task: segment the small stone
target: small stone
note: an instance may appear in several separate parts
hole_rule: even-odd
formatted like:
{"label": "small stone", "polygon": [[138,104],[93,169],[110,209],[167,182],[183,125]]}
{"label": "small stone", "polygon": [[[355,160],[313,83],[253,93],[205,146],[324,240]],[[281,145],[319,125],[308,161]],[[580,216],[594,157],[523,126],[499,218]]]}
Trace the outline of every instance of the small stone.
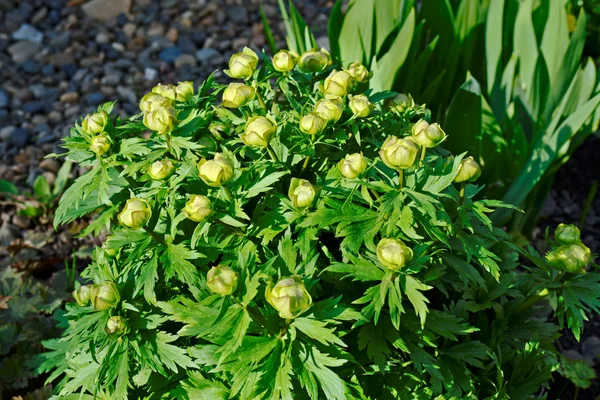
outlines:
{"label": "small stone", "polygon": [[9,141],[12,136],[13,132],[16,128],[17,127],[12,126],[8,126],[1,129],[0,130],[0,141]]}
{"label": "small stone", "polygon": [[27,229],[29,226],[31,221],[26,217],[15,214],[12,219],[12,224],[22,229]]}
{"label": "small stone", "polygon": [[8,48],[8,51],[11,55],[14,62],[19,64],[31,58],[38,52],[41,47],[42,46],[38,43],[32,41],[24,40],[16,43],[12,45]]}
{"label": "small stone", "polygon": [[2,89],[0,89],[0,109],[6,108],[8,106],[9,102],[9,97],[7,93],[7,92]]}
{"label": "small stone", "polygon": [[31,19],[32,24],[36,25],[43,21],[47,15],[48,13],[48,9],[44,7],[35,12]]}
{"label": "small stone", "polygon": [[172,27],[167,31],[167,35],[166,35],[169,40],[174,43],[177,42],[179,34],[178,30],[174,27]]}
{"label": "small stone", "polygon": [[59,50],[64,50],[71,42],[71,37],[72,35],[70,31],[66,31],[60,33],[52,39],[50,40],[49,45],[52,49]]}
{"label": "small stone", "polygon": [[170,63],[175,61],[181,54],[182,53],[180,49],[176,47],[167,47],[161,51],[159,57],[161,61],[168,62]]}
{"label": "small stone", "polygon": [[28,113],[34,114],[37,113],[42,112],[46,109],[46,104],[42,101],[28,101],[30,102],[26,102],[23,106],[23,110]]}
{"label": "small stone", "polygon": [[62,94],[60,97],[60,101],[64,103],[74,103],[78,101],[79,99],[79,94],[76,92],[69,92]]}
{"label": "small stone", "polygon": [[25,23],[18,27],[20,28],[11,35],[14,40],[26,40],[40,44],[43,39],[43,33],[38,30],[30,24]]}
{"label": "small stone", "polygon": [[176,59],[174,64],[176,68],[176,69],[180,69],[184,67],[195,67],[197,64],[195,57],[189,54],[182,54]]}
{"label": "small stone", "polygon": [[165,29],[163,25],[161,24],[152,24],[148,29],[146,33],[148,37],[160,36],[164,35]]}
{"label": "small stone", "polygon": [[17,148],[21,148],[25,146],[29,140],[30,136],[30,133],[28,129],[22,128],[15,128],[11,133],[11,135],[9,139],[9,141],[13,146]]}
{"label": "small stone", "polygon": [[123,26],[123,32],[128,38],[132,38],[134,35],[136,31],[137,27],[135,24],[131,23],[128,23]]}
{"label": "small stone", "polygon": [[4,247],[8,246],[16,237],[16,229],[10,225],[8,221],[5,221],[0,227],[0,244]]}
{"label": "small stone", "polygon": [[233,5],[235,6],[227,7],[227,14],[230,20],[236,23],[245,23],[247,20],[247,11],[245,7],[237,5]]}
{"label": "small stone", "polygon": [[39,73],[40,69],[40,64],[37,62],[33,60],[26,60],[22,65],[23,70],[27,73],[31,74],[35,74]]}
{"label": "small stone", "polygon": [[58,111],[54,110],[48,114],[48,121],[52,124],[56,124],[61,122],[63,117],[62,118],[62,114]]}
{"label": "small stone", "polygon": [[144,72],[144,76],[146,80],[150,81],[154,81],[158,76],[158,71],[154,69],[150,68],[145,68]]}
{"label": "small stone", "polygon": [[56,178],[56,175],[52,172],[46,171],[42,173],[45,179],[51,187],[54,183]]}
{"label": "small stone", "polygon": [[103,77],[100,84],[105,85],[114,86],[120,83],[122,79],[122,76],[120,72],[116,72],[114,73],[108,74]]}
{"label": "small stone", "polygon": [[97,34],[95,38],[95,41],[100,44],[104,44],[109,43],[110,39],[108,35],[104,32],[101,32]]}
{"label": "small stone", "polygon": [[60,164],[56,159],[52,158],[45,158],[39,163],[39,167],[44,170],[47,171],[54,172],[52,173],[57,173],[60,168]]}
{"label": "small stone", "polygon": [[125,50],[125,46],[121,43],[115,42],[111,44],[112,49],[113,49],[119,53],[123,53]]}
{"label": "small stone", "polygon": [[131,0],[91,0],[83,5],[82,9],[88,17],[102,21],[108,21],[118,16],[123,13],[128,13],[131,6]]}
{"label": "small stone", "polygon": [[586,356],[591,356],[600,359],[600,338],[595,336],[591,336],[585,340],[582,344],[582,353]]}
{"label": "small stone", "polygon": [[209,64],[214,58],[219,57],[220,57],[220,55],[218,51],[212,48],[204,48],[206,49],[201,49],[196,52],[195,56],[200,63],[203,64]]}
{"label": "small stone", "polygon": [[125,100],[129,103],[135,104],[137,103],[137,99],[135,93],[130,88],[124,87],[119,86],[118,88],[117,86],[117,92],[121,98]]}
{"label": "small stone", "polygon": [[105,102],[105,95],[99,92],[95,92],[89,94],[85,96],[85,101],[87,105],[94,106],[98,105],[104,102]]}

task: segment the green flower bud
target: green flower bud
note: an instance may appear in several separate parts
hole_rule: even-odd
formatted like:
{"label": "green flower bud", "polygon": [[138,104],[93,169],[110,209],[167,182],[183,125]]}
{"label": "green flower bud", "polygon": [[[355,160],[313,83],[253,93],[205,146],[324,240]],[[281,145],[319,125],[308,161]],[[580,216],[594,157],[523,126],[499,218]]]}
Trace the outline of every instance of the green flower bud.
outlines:
{"label": "green flower bud", "polygon": [[362,118],[366,117],[374,110],[375,106],[371,103],[366,95],[360,95],[352,96],[351,94],[349,97],[349,106],[354,114],[358,118]]}
{"label": "green flower bud", "polygon": [[308,207],[312,204],[316,196],[317,192],[316,188],[308,181],[303,179],[292,178],[288,192],[288,195],[294,207],[301,209]]}
{"label": "green flower bud", "polygon": [[153,88],[152,92],[156,94],[171,100],[175,100],[177,99],[177,95],[176,88],[174,85],[170,84],[159,84]]}
{"label": "green flower bud", "polygon": [[580,230],[576,226],[569,224],[565,224],[561,223],[556,229],[554,233],[555,238],[559,243],[563,245],[575,243],[580,241]]}
{"label": "green flower bud", "polygon": [[324,80],[324,92],[328,95],[340,97],[346,96],[351,89],[354,85],[355,80],[353,76],[348,72],[344,70],[339,71],[333,70],[328,77]]}
{"label": "green flower bud", "polygon": [[161,134],[169,134],[174,128],[177,122],[177,116],[175,110],[172,106],[167,106],[150,112],[146,112],[143,117],[143,124],[149,129],[157,132]]}
{"label": "green flower bud", "polygon": [[412,259],[413,254],[412,250],[399,239],[388,238],[384,238],[379,241],[376,249],[379,262],[392,271],[396,271],[404,267],[406,263]]}
{"label": "green flower bud", "polygon": [[121,300],[119,291],[117,285],[111,281],[107,281],[100,285],[92,285],[91,294],[91,299],[94,310],[99,311],[104,311],[109,309],[117,305]]}
{"label": "green flower bud", "polygon": [[205,196],[201,195],[193,195],[190,199],[186,204],[184,208],[184,214],[190,219],[196,222],[200,222],[204,220],[213,213],[211,200]]}
{"label": "green flower bud", "polygon": [[175,168],[173,164],[168,158],[164,160],[158,160],[153,163],[148,170],[149,176],[154,180],[162,180],[170,176],[174,172]]}
{"label": "green flower bud", "polygon": [[241,139],[246,145],[256,147],[265,147],[268,145],[277,129],[277,122],[270,116],[265,117],[261,116],[253,116],[247,120],[244,128],[244,132],[241,136]]}
{"label": "green flower bud", "polygon": [[114,316],[109,318],[107,322],[105,331],[111,338],[116,340],[121,338],[121,337],[129,332],[129,327],[128,323],[126,319],[120,316]]}
{"label": "green flower bud", "polygon": [[243,51],[232,55],[229,61],[229,70],[224,70],[225,74],[226,74],[232,78],[248,78],[252,76],[257,67],[259,58],[255,52],[248,47],[244,47]]}
{"label": "green flower bud", "polygon": [[341,98],[333,98],[331,99],[325,99],[319,100],[316,104],[313,112],[328,122],[337,122],[341,118],[343,111],[343,104]]}
{"label": "green flower bud", "polygon": [[432,148],[436,146],[445,140],[447,136],[438,123],[430,124],[422,119],[412,126],[412,136],[414,141],[421,146],[427,148]]}
{"label": "green flower bud", "polygon": [[91,299],[91,289],[92,289],[91,285],[83,285],[78,288],[78,289],[73,291],[72,294],[73,297],[79,306],[87,306]]}
{"label": "green flower bud", "polygon": [[371,77],[372,75],[363,64],[359,62],[355,62],[349,65],[348,71],[354,78],[357,82],[362,83],[368,81]]}
{"label": "green flower bud", "polygon": [[298,65],[302,71],[306,72],[315,73],[324,70],[327,66],[331,64],[331,57],[328,51],[322,48],[320,51],[315,50],[311,50],[303,53],[298,61]]}
{"label": "green flower bud", "polygon": [[172,100],[153,92],[147,94],[141,99],[140,104],[140,109],[144,112],[149,112],[159,110],[168,107],[172,106]]}
{"label": "green flower bud", "polygon": [[554,250],[547,253],[546,258],[549,264],[553,267],[559,269],[563,269],[568,272],[573,273],[585,273],[585,269],[591,261],[591,250],[581,242],[576,242],[569,244],[560,246]]}
{"label": "green flower bud", "polygon": [[301,117],[299,123],[301,131],[306,134],[311,135],[315,135],[321,133],[325,129],[327,125],[327,121],[315,113],[310,113]]}
{"label": "green flower bud", "polygon": [[214,159],[210,160],[202,159],[198,164],[200,178],[208,185],[215,187],[221,186],[231,180],[234,174],[234,165],[230,159],[220,153],[215,153]]}
{"label": "green flower bud", "polygon": [[354,179],[364,172],[367,166],[366,160],[361,153],[354,153],[347,156],[341,160],[338,164],[338,168],[344,177],[350,179]]}
{"label": "green flower bud", "polygon": [[126,204],[118,217],[119,222],[125,227],[136,230],[142,228],[151,217],[151,210],[147,200],[136,198],[132,198],[127,200]]}
{"label": "green flower bud", "polygon": [[467,181],[475,181],[481,174],[481,170],[478,163],[471,157],[467,157],[460,162],[458,173],[456,177],[455,176],[454,182],[459,183]]}
{"label": "green flower bud", "polygon": [[273,56],[272,61],[274,69],[280,72],[286,72],[290,71],[294,68],[296,64],[298,59],[298,55],[296,52],[283,49],[278,52]]}
{"label": "green flower bud", "polygon": [[89,114],[83,120],[81,125],[82,129],[86,134],[91,135],[95,135],[99,134],[103,132],[109,121],[109,117],[107,113],[102,109],[99,113]]}
{"label": "green flower bud", "polygon": [[411,168],[414,165],[419,149],[417,145],[409,138],[400,138],[393,136],[389,136],[383,144],[379,154],[383,162],[389,167],[398,170]]}
{"label": "green flower bud", "polygon": [[110,139],[105,135],[100,135],[92,137],[89,149],[93,152],[100,156],[104,155],[110,148]]}
{"label": "green flower bud", "polygon": [[415,106],[414,100],[410,94],[399,93],[395,97],[387,99],[384,104],[384,107],[389,110],[393,110],[399,112],[403,112],[406,110]]}
{"label": "green flower bud", "polygon": [[280,318],[287,319],[293,319],[297,317],[309,308],[312,303],[312,298],[308,292],[300,276],[291,276],[282,278],[276,283],[274,287],[268,286],[265,292],[265,297],[268,303],[279,312]]}
{"label": "green flower bud", "polygon": [[175,89],[176,91],[177,97],[176,95],[176,100],[181,102],[190,100],[194,95],[194,87],[193,82],[189,81],[184,81],[186,82],[179,82]]}
{"label": "green flower bud", "polygon": [[238,285],[238,274],[234,270],[227,266],[223,265],[216,266],[213,266],[207,274],[207,285],[212,292],[224,296],[234,293]]}
{"label": "green flower bud", "polygon": [[229,108],[238,108],[250,102],[254,98],[255,94],[255,88],[251,86],[246,85],[242,83],[237,83],[233,82],[235,83],[230,83],[223,93],[222,98],[222,106]]}

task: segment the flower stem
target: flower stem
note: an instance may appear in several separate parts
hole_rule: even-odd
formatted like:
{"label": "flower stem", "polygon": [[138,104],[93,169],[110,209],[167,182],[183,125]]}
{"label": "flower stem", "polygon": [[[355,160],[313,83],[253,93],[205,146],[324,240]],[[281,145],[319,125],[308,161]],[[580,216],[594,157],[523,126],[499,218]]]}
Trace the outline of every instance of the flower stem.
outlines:
{"label": "flower stem", "polygon": [[229,187],[226,186],[222,186],[222,188],[226,197],[228,201],[233,201],[234,199],[233,195]]}
{"label": "flower stem", "polygon": [[170,153],[174,156],[176,156],[175,152],[174,152],[172,147],[171,144],[171,139],[169,134],[165,134],[165,139],[167,146],[168,149]]}
{"label": "flower stem", "polygon": [[168,247],[168,245],[165,241],[164,239],[159,236],[152,230],[146,226],[144,226],[143,229],[155,240],[161,244],[166,247]]}
{"label": "flower stem", "polygon": [[459,196],[459,206],[462,206],[464,202],[466,183],[467,182],[462,182],[461,184]]}
{"label": "flower stem", "polygon": [[420,162],[419,165],[421,166],[423,163],[426,153],[427,148],[426,147],[422,147],[420,158]]}
{"label": "flower stem", "polygon": [[531,297],[524,302],[515,309],[515,312],[521,312],[529,309],[539,302],[540,301],[549,295],[550,293],[548,289],[544,289],[534,296]]}
{"label": "flower stem", "polygon": [[274,150],[270,144],[269,145],[268,143],[266,148],[269,154],[273,161],[278,162],[280,161],[277,156]]}
{"label": "flower stem", "polygon": [[267,110],[267,108],[263,99],[257,87],[256,92],[257,100],[258,100],[260,107],[264,109],[265,110]]}
{"label": "flower stem", "polygon": [[398,188],[399,190],[403,189],[404,185],[404,170],[402,169],[401,168],[398,172],[399,179],[399,183]]}
{"label": "flower stem", "polygon": [[311,159],[311,155],[307,156],[306,157],[303,164],[302,168],[300,172],[300,176],[302,176],[308,167],[310,163]]}

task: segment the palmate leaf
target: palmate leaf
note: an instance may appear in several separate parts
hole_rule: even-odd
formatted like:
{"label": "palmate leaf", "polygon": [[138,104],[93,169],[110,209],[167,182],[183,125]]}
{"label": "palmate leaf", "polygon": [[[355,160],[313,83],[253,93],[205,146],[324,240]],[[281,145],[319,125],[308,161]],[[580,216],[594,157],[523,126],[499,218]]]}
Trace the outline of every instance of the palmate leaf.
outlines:
{"label": "palmate leaf", "polygon": [[190,286],[197,287],[199,286],[199,278],[196,267],[188,260],[194,260],[203,256],[196,251],[188,249],[185,245],[180,243],[181,244],[169,244],[161,256],[160,259],[164,269],[165,279],[168,280],[176,275],[178,279]]}
{"label": "palmate leaf", "polygon": [[588,321],[587,313],[600,313],[600,276],[597,274],[587,274],[578,277],[570,282],[563,289],[561,294],[558,298],[558,306],[557,314],[562,327],[566,318],[568,328],[573,332],[576,339],[579,340],[583,326],[584,321]]}
{"label": "palmate leaf", "polygon": [[334,400],[345,400],[347,397],[347,390],[346,383],[332,370],[327,367],[338,367],[346,363],[346,360],[334,359],[321,352],[315,347],[310,347],[300,342],[294,342],[294,351],[293,353],[295,369],[301,384],[307,391],[312,398],[318,398],[322,397],[319,393],[319,387],[327,399]]}
{"label": "palmate leaf", "polygon": [[428,309],[427,304],[430,301],[421,293],[432,288],[424,284],[415,278],[410,275],[406,275],[402,286],[405,293],[409,300],[412,304],[415,310],[415,312],[420,319],[422,325],[424,325],[428,313]]}
{"label": "palmate leaf", "polygon": [[462,318],[456,316],[449,313],[435,310],[430,310],[427,317],[425,328],[439,335],[451,340],[455,341],[459,340],[456,335],[467,335],[480,330],[479,328],[473,327],[464,322]]}
{"label": "palmate leaf", "polygon": [[342,347],[346,347],[346,344],[335,334],[335,328],[329,328],[327,322],[317,320],[312,318],[305,317],[301,317],[294,320],[293,326],[309,337],[325,345],[332,343]]}
{"label": "palmate leaf", "polygon": [[225,400],[229,399],[229,391],[222,383],[205,378],[200,372],[194,372],[188,371],[188,379],[181,382],[181,387],[171,392],[171,396],[174,398],[189,400],[200,399],[204,399]]}

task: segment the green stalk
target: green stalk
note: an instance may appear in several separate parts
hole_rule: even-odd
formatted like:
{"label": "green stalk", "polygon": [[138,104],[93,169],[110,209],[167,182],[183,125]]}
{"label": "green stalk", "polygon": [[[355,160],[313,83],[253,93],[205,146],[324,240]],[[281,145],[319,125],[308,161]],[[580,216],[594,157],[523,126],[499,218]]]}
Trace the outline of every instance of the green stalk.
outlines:
{"label": "green stalk", "polygon": [[531,297],[515,309],[515,313],[516,311],[518,313],[529,309],[538,303],[538,302],[547,297],[550,293],[547,289],[543,289],[536,295]]}
{"label": "green stalk", "polygon": [[257,87],[256,92],[257,100],[258,100],[260,107],[264,109],[265,110],[267,110],[267,108],[263,99]]}
{"label": "green stalk", "polygon": [[464,202],[465,194],[466,182],[462,182],[461,184],[459,196],[459,206],[462,206]]}
{"label": "green stalk", "polygon": [[420,158],[419,166],[420,164],[420,167],[423,163],[426,153],[427,148],[426,147],[422,147]]}
{"label": "green stalk", "polygon": [[166,247],[168,247],[168,245],[165,241],[164,239],[159,236],[152,230],[146,226],[144,226],[143,229],[155,240],[161,244]]}
{"label": "green stalk", "polygon": [[310,163],[311,159],[311,155],[307,156],[306,157],[303,164],[302,168],[300,172],[300,176],[302,176]]}
{"label": "green stalk", "polygon": [[404,186],[404,170],[402,169],[401,168],[398,172],[399,180],[398,190],[402,190]]}
{"label": "green stalk", "polygon": [[278,162],[280,161],[277,156],[274,150],[270,144],[267,144],[267,145],[266,149],[273,161]]}

